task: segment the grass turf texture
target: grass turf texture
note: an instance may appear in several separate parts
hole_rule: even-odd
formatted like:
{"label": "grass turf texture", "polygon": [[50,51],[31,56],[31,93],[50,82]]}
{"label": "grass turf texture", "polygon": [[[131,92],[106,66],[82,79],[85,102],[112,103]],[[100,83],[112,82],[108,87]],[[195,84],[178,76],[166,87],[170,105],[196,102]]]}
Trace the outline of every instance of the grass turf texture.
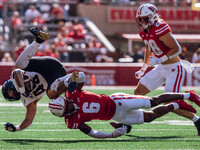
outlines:
{"label": "grass turf texture", "polygon": [[[184,118],[174,114],[170,113],[166,115],[161,118],[156,119],[153,123],[147,123],[140,125],[133,125],[131,133],[125,135],[118,138],[112,139],[95,139],[88,136],[82,133],[78,130],[69,130],[66,126],[64,122],[64,118],[59,118],[52,115],[48,110],[48,106],[39,106],[37,112],[36,116],[33,123],[31,127],[23,131],[12,133],[4,130],[4,123],[9,122],[18,125],[23,120],[25,116],[26,108],[21,106],[0,106],[0,150],[9,149],[7,150],[19,149],[86,149],[146,149],[200,149],[200,137],[197,136],[197,132],[192,122]],[[109,125],[109,121],[93,121],[88,123],[92,128],[99,131],[108,132],[113,132],[113,128]],[[104,94],[108,95],[112,93],[117,92],[133,93],[133,90],[109,90],[88,90],[98,94]],[[163,92],[162,90],[156,90],[147,95],[152,96],[159,94]],[[41,100],[40,100],[39,104],[47,104],[49,101],[46,96]],[[2,99],[2,95],[0,95],[0,104],[9,103]],[[197,115],[199,115],[200,108],[194,104],[193,105],[198,111]],[[13,102],[18,104],[21,102]]]}

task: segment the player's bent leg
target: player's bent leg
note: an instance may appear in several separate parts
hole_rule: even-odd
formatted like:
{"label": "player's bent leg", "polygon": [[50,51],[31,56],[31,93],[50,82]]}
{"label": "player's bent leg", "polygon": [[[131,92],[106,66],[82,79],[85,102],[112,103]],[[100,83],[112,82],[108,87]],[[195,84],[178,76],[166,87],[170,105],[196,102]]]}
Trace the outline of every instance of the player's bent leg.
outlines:
{"label": "player's bent leg", "polygon": [[158,118],[174,110],[175,109],[173,104],[167,104],[169,105],[164,105],[158,106],[150,111],[144,111],[144,122],[151,122],[157,118]]}
{"label": "player's bent leg", "polygon": [[184,97],[184,95],[180,93],[165,93],[161,94],[157,96],[152,97],[151,102],[150,100],[151,104],[151,107],[156,106],[162,103],[171,102],[175,100],[183,99]]}
{"label": "player's bent leg", "polygon": [[140,83],[139,82],[135,90],[134,91],[134,95],[145,95],[149,93],[150,92],[148,88],[147,87]]}
{"label": "player's bent leg", "polygon": [[187,118],[191,120],[194,118],[194,114],[191,112],[186,110],[180,109],[176,109],[178,110],[173,110],[172,112],[177,114],[183,117]]}

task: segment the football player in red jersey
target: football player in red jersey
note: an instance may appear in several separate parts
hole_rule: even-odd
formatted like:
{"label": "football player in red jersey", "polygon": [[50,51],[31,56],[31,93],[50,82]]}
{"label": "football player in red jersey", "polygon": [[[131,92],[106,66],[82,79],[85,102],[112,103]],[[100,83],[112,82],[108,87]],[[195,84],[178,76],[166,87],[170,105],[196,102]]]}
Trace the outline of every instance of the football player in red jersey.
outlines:
{"label": "football player in red jersey", "polygon": [[[59,97],[51,100],[49,104],[49,108],[52,114],[59,117],[65,117],[65,122],[68,128],[73,129],[78,129],[84,133],[92,137],[97,138],[114,138],[122,135],[130,131],[132,124],[141,124],[145,122],[150,122],[157,118],[162,116],[166,114],[171,111],[175,110],[182,107],[182,103],[179,101],[175,102],[165,105],[157,106],[162,103],[182,99],[187,99],[195,103],[200,107],[200,96],[196,93],[191,91],[187,93],[165,93],[151,98],[146,96],[125,94],[126,93],[115,93],[108,96],[102,94],[98,95],[84,90],[81,90],[85,81],[84,72],[73,72],[71,76],[67,75],[65,79],[59,84],[55,83],[55,90],[53,94],[52,92],[52,97],[57,96],[61,93],[66,91],[65,97]],[[114,126],[112,121],[110,124],[116,128],[113,133],[107,133],[93,130],[93,129],[85,123],[92,120],[109,120],[111,119],[118,121],[122,126]],[[77,89],[71,92],[67,91],[67,85],[71,82],[77,82],[78,80],[79,85]],[[156,106],[152,111],[146,111],[139,108],[150,108]],[[56,96],[56,91],[60,93]]]}
{"label": "football player in red jersey", "polygon": [[[180,92],[185,76],[185,72],[190,73],[192,72],[194,68],[188,61],[180,60],[179,55],[182,51],[181,47],[177,41],[174,37],[170,28],[168,24],[159,18],[157,9],[154,5],[150,4],[143,4],[138,8],[136,16],[138,25],[140,29],[139,35],[143,40],[146,47],[145,57],[143,65],[141,69],[135,73],[135,77],[140,80],[134,92],[135,95],[145,95],[151,91],[165,84],[165,92]],[[198,135],[200,135],[200,120],[198,116],[194,114],[197,111],[192,106],[188,104],[184,101],[182,101],[185,111],[180,109],[173,111],[177,114],[187,118],[193,121],[198,131]],[[144,74],[148,66],[153,66],[156,65],[156,67],[145,75]]]}

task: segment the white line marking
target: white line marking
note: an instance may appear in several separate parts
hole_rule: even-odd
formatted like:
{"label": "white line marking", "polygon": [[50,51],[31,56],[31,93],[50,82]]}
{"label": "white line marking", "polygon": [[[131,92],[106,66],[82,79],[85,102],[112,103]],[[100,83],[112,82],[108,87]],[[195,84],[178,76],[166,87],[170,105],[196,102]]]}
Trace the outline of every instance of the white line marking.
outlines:
{"label": "white line marking", "polygon": [[[11,107],[9,106],[14,107],[24,107],[22,103],[0,103],[0,106],[3,107],[9,107],[7,106]],[[37,106],[42,107],[47,107],[48,105],[49,104],[39,103],[38,102]]]}
{"label": "white line marking", "polygon": [[[19,139],[23,141],[24,140],[77,140],[75,141],[80,140],[86,140],[90,141],[94,140],[95,141],[99,139],[91,138],[84,138],[86,137],[80,138],[75,138],[77,137],[73,138],[21,138],[19,137]],[[143,139],[144,140],[157,140],[155,139],[161,140],[161,138],[160,137],[156,138],[152,138],[148,137],[144,138],[145,137],[134,138],[135,137],[131,138],[122,138],[108,139],[109,141],[111,140],[115,141],[116,140],[125,140],[130,141],[134,140],[133,141],[137,140],[138,141]],[[167,141],[171,140],[169,141],[181,141],[185,140],[183,141],[190,140],[199,140],[200,142],[200,138],[166,138],[165,141],[167,140]],[[0,138],[0,140],[7,140],[18,139],[18,138]]]}

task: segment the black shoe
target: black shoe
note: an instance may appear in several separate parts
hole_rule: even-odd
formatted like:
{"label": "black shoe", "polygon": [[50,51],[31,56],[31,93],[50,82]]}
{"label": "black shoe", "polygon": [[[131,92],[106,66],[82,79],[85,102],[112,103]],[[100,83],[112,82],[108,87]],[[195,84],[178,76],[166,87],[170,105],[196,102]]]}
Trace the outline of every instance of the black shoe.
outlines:
{"label": "black shoe", "polygon": [[39,30],[37,27],[32,27],[31,26],[30,31],[35,37],[37,43],[42,43],[48,39],[49,39],[49,33]]}
{"label": "black shoe", "polygon": [[125,133],[130,133],[130,132],[132,128],[132,126],[130,125],[122,124],[120,123],[110,122],[111,126],[113,126],[115,129],[118,128],[122,127],[123,125],[127,126],[127,132]]}
{"label": "black shoe", "polygon": [[194,123],[196,127],[198,132],[198,136],[200,136],[200,119],[199,119],[195,122]]}

